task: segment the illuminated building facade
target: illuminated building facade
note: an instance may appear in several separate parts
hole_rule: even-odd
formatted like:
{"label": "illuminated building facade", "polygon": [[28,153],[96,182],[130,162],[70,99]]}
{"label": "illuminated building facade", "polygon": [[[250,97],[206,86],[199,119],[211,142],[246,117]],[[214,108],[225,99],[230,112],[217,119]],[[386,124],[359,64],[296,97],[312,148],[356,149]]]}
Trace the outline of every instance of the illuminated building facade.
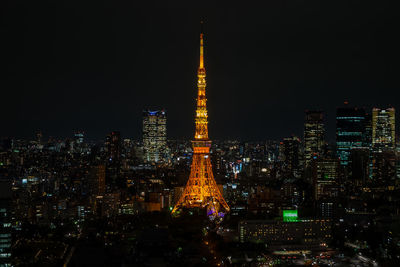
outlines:
{"label": "illuminated building facade", "polygon": [[298,220],[298,211],[296,210],[284,210],[282,211],[283,221],[286,222],[294,222]]}
{"label": "illuminated building facade", "polygon": [[75,152],[82,152],[83,145],[84,139],[84,132],[82,131],[76,131],[74,134],[74,140],[75,141],[71,142],[71,150]]}
{"label": "illuminated building facade", "polygon": [[208,137],[208,119],[206,103],[206,73],[204,65],[203,34],[202,32],[200,35],[200,62],[198,70],[198,88],[197,105],[195,121],[195,137],[193,142],[192,140],[193,154],[191,169],[189,178],[185,188],[177,203],[173,209],[172,214],[182,207],[189,208],[201,207],[199,208],[207,207],[207,214],[215,216],[218,216],[221,206],[225,211],[229,211],[229,207],[225,201],[221,192],[217,185],[213,175],[210,157],[211,140]]}
{"label": "illuminated building facade", "polygon": [[331,221],[327,219],[297,219],[297,213],[296,215],[296,219],[292,219],[284,221],[274,220],[250,220],[240,221],[238,225],[239,237],[240,242],[260,242],[272,245],[297,245],[299,248],[304,247],[308,248],[313,247],[324,247],[332,238]]}
{"label": "illuminated building facade", "polygon": [[165,157],[167,143],[166,124],[166,112],[163,110],[158,111],[154,111],[145,110],[143,113],[143,137],[144,157],[144,161],[149,162],[156,162],[163,161]]}
{"label": "illuminated building facade", "polygon": [[304,152],[305,166],[308,167],[313,159],[321,157],[323,153],[324,139],[325,132],[324,123],[324,117],[322,111],[305,111],[304,138]]}
{"label": "illuminated building facade", "polygon": [[367,148],[371,148],[372,146],[372,117],[371,113],[366,113],[365,115],[364,126],[363,143],[363,147]]}
{"label": "illuminated building facade", "polygon": [[372,160],[372,178],[375,184],[385,186],[392,185],[396,176],[396,156],[395,149],[396,145],[395,134],[395,108],[380,109],[378,108],[373,108],[372,113]]}
{"label": "illuminated building facade", "polygon": [[105,165],[100,165],[96,166],[92,166],[89,173],[89,190],[92,196],[101,196],[105,194],[105,184],[106,170]]}
{"label": "illuminated building facade", "polygon": [[395,109],[393,108],[381,109],[377,108],[373,108],[372,113],[372,147],[374,151],[380,151],[390,149],[395,149]]}
{"label": "illuminated building facade", "polygon": [[74,133],[75,143],[78,144],[82,144],[84,140],[84,132],[82,131],[78,131]]}
{"label": "illuminated building facade", "polygon": [[300,168],[301,152],[301,143],[299,138],[295,136],[293,136],[288,138],[284,138],[282,142],[280,144],[280,151],[281,159],[283,162],[285,175],[291,177],[300,177],[301,175],[301,171],[300,173],[301,167]]}
{"label": "illuminated building facade", "polygon": [[376,185],[380,185],[385,186],[394,185],[396,180],[396,163],[397,159],[396,156],[396,152],[392,150],[387,150],[383,151],[372,151],[372,178]]}
{"label": "illuminated building facade", "polygon": [[109,163],[116,163],[120,162],[121,154],[121,135],[119,131],[112,131],[106,138],[105,146]]}
{"label": "illuminated building facade", "polygon": [[313,161],[313,180],[314,186],[315,200],[318,200],[322,198],[334,198],[338,196],[339,190],[338,183],[340,171],[339,173],[339,164],[340,164],[338,159],[334,159],[320,158],[322,159],[317,159]]}
{"label": "illuminated building facade", "polygon": [[12,220],[12,216],[11,218],[12,210],[12,199],[11,180],[0,180],[0,266],[11,266],[11,257],[12,235],[12,226],[11,228]]}
{"label": "illuminated building facade", "polygon": [[342,107],[336,109],[336,135],[337,155],[340,159],[341,165],[347,166],[349,163],[351,149],[358,148],[363,146],[363,142],[365,130],[365,110],[361,108],[353,107],[346,106]]}

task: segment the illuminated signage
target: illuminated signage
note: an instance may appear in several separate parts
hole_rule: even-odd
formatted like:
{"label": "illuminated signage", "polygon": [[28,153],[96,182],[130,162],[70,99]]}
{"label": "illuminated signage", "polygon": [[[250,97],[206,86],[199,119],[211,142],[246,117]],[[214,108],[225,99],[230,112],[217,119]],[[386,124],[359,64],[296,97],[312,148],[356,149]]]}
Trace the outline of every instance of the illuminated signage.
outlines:
{"label": "illuminated signage", "polygon": [[293,222],[297,221],[298,217],[298,211],[296,210],[283,210],[283,221],[286,222]]}

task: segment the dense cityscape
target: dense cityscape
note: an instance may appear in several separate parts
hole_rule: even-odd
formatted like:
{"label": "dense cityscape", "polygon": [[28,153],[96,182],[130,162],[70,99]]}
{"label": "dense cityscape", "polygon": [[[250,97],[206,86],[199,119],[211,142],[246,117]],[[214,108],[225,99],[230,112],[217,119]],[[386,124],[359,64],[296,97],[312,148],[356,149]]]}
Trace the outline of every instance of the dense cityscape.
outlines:
{"label": "dense cityscape", "polygon": [[37,264],[43,265],[172,266],[187,264],[191,266],[222,266],[313,265],[356,264],[371,265],[400,263],[399,209],[400,147],[395,140],[395,108],[365,110],[360,107],[353,107],[347,102],[337,109],[336,122],[336,144],[330,144],[325,141],[324,111],[305,110],[303,139],[293,135],[278,141],[246,142],[236,140],[211,142],[208,136],[208,119],[206,103],[206,82],[203,33],[200,33],[200,58],[198,72],[198,91],[194,141],[167,140],[167,114],[165,110],[143,111],[143,140],[124,139],[119,131],[112,131],[103,142],[86,142],[84,131],[78,131],[69,139],[44,138],[41,132],[36,133],[36,140],[17,140],[6,138],[2,140],[1,153],[1,261],[4,266]]}
{"label": "dense cityscape", "polygon": [[[1,87],[6,88],[1,107],[4,120],[0,132],[0,267],[23,266],[236,266],[400,266],[400,140],[396,127],[396,106],[398,79],[393,67],[397,47],[391,38],[391,12],[383,7],[365,6],[350,0],[348,6],[305,3],[298,1],[266,4],[268,8],[197,5],[192,8],[171,4],[159,7],[141,4],[105,2],[100,4],[61,3],[6,4],[5,23],[0,25],[8,46],[6,79],[0,78]],[[140,127],[129,125],[140,120]]]}
{"label": "dense cityscape", "polygon": [[1,260],[3,264],[53,266],[69,263],[71,267],[84,264],[115,266],[175,266],[181,264],[196,266],[262,266],[270,264],[313,264],[327,265],[335,263],[380,264],[385,265],[399,263],[399,180],[400,176],[399,145],[395,143],[394,108],[366,110],[345,104],[337,110],[336,145],[324,141],[324,116],[322,111],[305,111],[304,137],[291,136],[278,141],[249,142],[234,140],[212,142],[211,157],[214,176],[230,208],[223,218],[210,220],[200,208],[172,216],[171,211],[183,190],[189,176],[193,150],[189,140],[167,140],[167,111],[143,111],[143,140],[124,139],[119,131],[112,132],[99,142],[88,142],[83,131],[74,132],[69,139],[45,138],[39,131],[33,140],[3,139],[1,144]]}

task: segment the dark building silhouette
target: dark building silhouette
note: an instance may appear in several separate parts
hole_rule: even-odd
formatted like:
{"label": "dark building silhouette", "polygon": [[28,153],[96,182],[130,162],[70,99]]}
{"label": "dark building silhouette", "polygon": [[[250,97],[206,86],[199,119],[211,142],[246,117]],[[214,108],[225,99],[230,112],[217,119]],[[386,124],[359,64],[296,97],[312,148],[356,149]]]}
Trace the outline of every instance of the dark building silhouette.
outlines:
{"label": "dark building silhouette", "polygon": [[336,113],[336,136],[337,156],[339,157],[341,165],[348,166],[350,157],[350,152],[352,148],[358,148],[363,146],[363,138],[365,131],[365,110],[361,108],[348,106],[346,101],[345,103],[347,105],[344,107],[337,108]]}
{"label": "dark building silhouette", "polygon": [[121,158],[121,136],[119,131],[114,131],[107,135],[105,144],[108,162],[109,163],[119,163]]}
{"label": "dark building silhouette", "polygon": [[291,136],[293,137],[284,138],[282,142],[280,144],[281,153],[280,153],[282,158],[281,159],[283,162],[283,167],[285,175],[291,177],[299,177],[301,174],[301,168],[300,164],[301,156],[301,143],[299,138],[295,136]]}

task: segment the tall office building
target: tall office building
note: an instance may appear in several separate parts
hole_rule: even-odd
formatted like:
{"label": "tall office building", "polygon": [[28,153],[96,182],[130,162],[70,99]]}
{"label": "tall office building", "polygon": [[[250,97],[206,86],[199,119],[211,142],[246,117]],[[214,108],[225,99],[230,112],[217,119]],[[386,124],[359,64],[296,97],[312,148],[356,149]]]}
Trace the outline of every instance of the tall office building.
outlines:
{"label": "tall office building", "polygon": [[167,136],[166,131],[166,112],[163,110],[158,111],[154,111],[145,110],[143,113],[143,137],[144,157],[144,161],[151,162],[156,162],[163,161],[165,157]]}
{"label": "tall office building", "polygon": [[0,180],[0,266],[11,266],[11,256],[12,236],[12,232],[11,234],[12,229],[11,225],[12,221],[12,197],[11,180]]}
{"label": "tall office building", "polygon": [[287,176],[294,177],[299,177],[301,174],[300,159],[301,155],[300,151],[301,147],[301,143],[299,138],[295,136],[293,136],[288,138],[284,138],[282,142],[280,144],[280,150],[281,160],[283,161],[284,167],[284,171]]}
{"label": "tall office building", "polygon": [[394,149],[395,147],[395,109],[393,108],[381,109],[377,108],[373,108],[372,113],[372,147],[374,151],[380,151]]}
{"label": "tall office building", "polygon": [[347,106],[347,102],[345,102],[346,106],[344,107],[337,108],[336,113],[336,135],[337,155],[340,159],[341,165],[348,166],[350,158],[350,153],[352,148],[358,148],[363,146],[363,142],[365,130],[365,110],[361,108]]}
{"label": "tall office building", "polygon": [[74,134],[75,143],[78,144],[82,144],[84,140],[84,132],[82,131],[76,131]]}
{"label": "tall office building", "polygon": [[92,166],[89,173],[88,182],[89,191],[91,195],[95,197],[98,196],[103,196],[105,193],[105,180],[106,172],[105,165],[98,165],[96,166]]}
{"label": "tall office building", "polygon": [[338,186],[339,178],[339,159],[334,159],[323,158],[321,159],[317,159],[313,161],[313,174],[314,194],[315,200],[319,200],[322,198],[326,198],[331,199],[337,197],[339,190]]}
{"label": "tall office building", "polygon": [[367,182],[369,177],[371,177],[372,173],[371,155],[370,147],[363,147],[361,148],[353,148],[350,152],[349,162],[349,166],[351,171],[351,178],[353,185],[358,186],[365,186]]}
{"label": "tall office building", "polygon": [[373,108],[372,113],[372,119],[371,123],[372,127],[372,133],[371,140],[372,138],[371,169],[371,177],[376,185],[380,186],[382,185],[387,186],[394,183],[394,180],[396,176],[396,159],[395,148],[396,144],[395,139],[395,108],[380,109],[378,108]]}
{"label": "tall office building", "polygon": [[121,136],[119,131],[114,131],[107,135],[105,145],[107,156],[109,163],[115,163],[120,162],[121,152]]}
{"label": "tall office building", "polygon": [[74,133],[74,140],[70,143],[71,147],[70,146],[71,151],[76,152],[82,152],[83,146],[84,136],[84,132],[82,131],[77,131],[75,132]]}
{"label": "tall office building", "polygon": [[366,113],[365,116],[364,125],[363,144],[362,146],[365,148],[371,148],[372,146],[372,117],[371,113]]}
{"label": "tall office building", "polygon": [[304,151],[305,165],[306,167],[310,166],[312,159],[321,157],[323,153],[325,131],[324,126],[324,117],[322,111],[308,111],[308,109],[305,113],[304,136]]}
{"label": "tall office building", "polygon": [[36,133],[37,143],[39,145],[43,144],[42,143],[42,138],[43,136],[41,131],[39,131]]}
{"label": "tall office building", "polygon": [[374,184],[380,186],[385,186],[394,185],[396,180],[396,154],[394,150],[386,150],[382,151],[372,151],[372,177]]}

